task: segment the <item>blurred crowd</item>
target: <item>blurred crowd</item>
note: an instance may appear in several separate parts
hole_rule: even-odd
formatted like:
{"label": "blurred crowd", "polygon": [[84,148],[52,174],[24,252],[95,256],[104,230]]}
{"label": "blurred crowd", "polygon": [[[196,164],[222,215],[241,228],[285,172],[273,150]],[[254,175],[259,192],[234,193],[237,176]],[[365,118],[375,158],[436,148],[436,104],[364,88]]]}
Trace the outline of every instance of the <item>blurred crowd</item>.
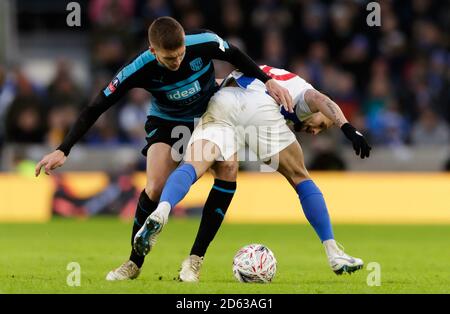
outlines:
{"label": "blurred crowd", "polygon": [[[0,64],[0,142],[43,143],[56,147],[76,119],[79,110],[109,82],[119,68],[141,50],[147,48],[147,28],[156,17],[167,15],[177,18],[187,30],[205,28],[212,30],[247,52],[258,63],[287,69],[298,74],[336,101],[352,123],[366,134],[373,145],[445,145],[450,143],[450,54],[449,50],[450,8],[447,1],[429,0],[381,1],[381,26],[369,27],[366,22],[366,1],[272,0],[224,0],[220,1],[162,0],[91,0],[86,3],[88,26],[82,29],[90,39],[90,75],[92,82],[87,89],[74,79],[71,62],[66,59],[56,60],[56,73],[49,86],[41,86],[27,77],[20,67],[8,67]],[[136,89],[100,118],[83,140],[86,145],[144,144],[144,124],[151,97],[146,91]],[[233,68],[220,62],[216,68],[218,77],[224,76]]]}

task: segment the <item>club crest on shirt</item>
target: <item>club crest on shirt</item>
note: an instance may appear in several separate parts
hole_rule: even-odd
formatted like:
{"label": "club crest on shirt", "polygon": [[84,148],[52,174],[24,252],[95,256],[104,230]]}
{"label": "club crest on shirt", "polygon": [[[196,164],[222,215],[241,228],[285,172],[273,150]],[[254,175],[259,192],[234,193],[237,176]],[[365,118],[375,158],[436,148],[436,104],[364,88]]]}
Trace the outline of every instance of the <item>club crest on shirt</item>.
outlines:
{"label": "club crest on shirt", "polygon": [[201,58],[198,58],[194,59],[194,60],[190,62],[190,66],[193,71],[198,71],[202,68],[203,64],[203,62]]}
{"label": "club crest on shirt", "polygon": [[108,86],[108,88],[112,94],[115,91],[120,82],[120,81],[116,76],[110,83]]}

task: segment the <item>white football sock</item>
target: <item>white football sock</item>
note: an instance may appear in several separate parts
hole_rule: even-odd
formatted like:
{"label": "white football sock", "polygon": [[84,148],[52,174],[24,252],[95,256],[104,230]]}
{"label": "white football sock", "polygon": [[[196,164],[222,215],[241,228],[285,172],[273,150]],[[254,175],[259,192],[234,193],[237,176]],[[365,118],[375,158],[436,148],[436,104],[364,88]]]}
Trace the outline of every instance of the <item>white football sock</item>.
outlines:
{"label": "white football sock", "polygon": [[167,223],[169,215],[171,210],[171,206],[170,203],[164,201],[164,202],[159,203],[158,207],[157,208],[154,213],[158,213],[160,215],[164,218],[164,224]]}

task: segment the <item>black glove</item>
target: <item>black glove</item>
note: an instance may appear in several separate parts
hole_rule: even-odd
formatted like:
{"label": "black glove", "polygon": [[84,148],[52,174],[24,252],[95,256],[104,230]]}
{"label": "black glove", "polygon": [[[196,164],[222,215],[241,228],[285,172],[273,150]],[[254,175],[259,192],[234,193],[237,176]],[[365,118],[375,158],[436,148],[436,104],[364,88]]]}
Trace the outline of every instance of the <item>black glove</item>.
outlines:
{"label": "black glove", "polygon": [[356,130],[351,124],[347,123],[346,123],[342,125],[341,129],[342,131],[348,139],[352,142],[356,155],[359,155],[363,160],[365,157],[369,157],[371,148],[361,133]]}

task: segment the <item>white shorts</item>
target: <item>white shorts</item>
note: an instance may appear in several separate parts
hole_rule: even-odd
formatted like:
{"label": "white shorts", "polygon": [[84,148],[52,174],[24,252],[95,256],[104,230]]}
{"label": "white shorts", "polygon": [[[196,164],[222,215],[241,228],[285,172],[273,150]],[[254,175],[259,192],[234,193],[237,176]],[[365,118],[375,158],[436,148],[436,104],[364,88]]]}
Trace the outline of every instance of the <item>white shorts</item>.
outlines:
{"label": "white shorts", "polygon": [[189,142],[188,146],[199,140],[207,140],[214,143],[219,147],[221,154],[220,160],[227,160],[231,157],[247,144],[252,151],[256,154],[259,159],[264,160],[274,156],[291,144],[296,141],[296,137],[286,124],[286,121],[280,112],[280,108],[273,98],[267,94],[257,91],[245,89],[238,87],[223,87],[210,100],[207,110],[196,127]]}

